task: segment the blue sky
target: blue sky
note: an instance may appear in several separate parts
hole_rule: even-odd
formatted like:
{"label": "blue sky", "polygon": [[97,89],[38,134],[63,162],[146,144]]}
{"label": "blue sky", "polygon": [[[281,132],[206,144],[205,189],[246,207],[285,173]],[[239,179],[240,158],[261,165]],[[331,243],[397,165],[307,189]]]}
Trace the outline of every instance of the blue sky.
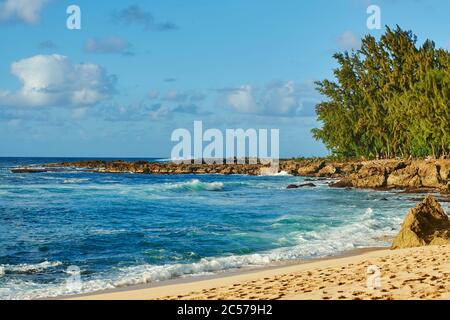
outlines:
{"label": "blue sky", "polygon": [[[370,33],[378,37],[384,30],[368,30],[366,9],[371,4],[380,5],[382,24],[411,29],[418,35],[420,42],[427,38],[433,39],[439,47],[449,47],[450,41],[448,18],[450,3],[446,0],[396,0],[386,1],[346,0],[329,1],[283,0],[232,0],[222,1],[194,0],[134,1],[32,0],[0,0],[0,156],[169,157],[173,144],[170,140],[171,132],[178,128],[192,129],[194,120],[202,120],[205,128],[280,128],[280,151],[282,157],[327,155],[325,148],[311,137],[310,130],[318,125],[314,115],[314,105],[322,99],[314,90],[314,81],[332,77],[334,52],[356,47],[361,36]],[[81,8],[81,30],[67,30],[66,25],[66,8],[73,3]]]}

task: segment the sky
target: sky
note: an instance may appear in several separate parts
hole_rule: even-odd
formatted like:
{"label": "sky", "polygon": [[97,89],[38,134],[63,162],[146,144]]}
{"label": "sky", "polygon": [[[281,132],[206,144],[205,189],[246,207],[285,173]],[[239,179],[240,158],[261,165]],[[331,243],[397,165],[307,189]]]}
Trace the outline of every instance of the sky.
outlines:
{"label": "sky", "polygon": [[[232,0],[222,1],[200,0],[129,1],[45,0],[0,0],[0,156],[79,157],[169,157],[174,144],[170,138],[173,131],[181,127],[193,131],[193,121],[203,121],[203,128],[280,129],[280,155],[285,158],[299,156],[324,156],[329,152],[311,136],[310,130],[319,126],[314,113],[314,106],[324,99],[315,90],[314,81],[332,78],[336,65],[332,57],[333,53],[357,48],[361,37],[369,33],[379,38],[385,25],[401,27],[413,31],[421,42],[430,37],[438,47],[450,48],[449,20],[450,4],[447,0],[336,0]],[[366,23],[369,16],[366,9],[373,3],[381,8],[381,30],[369,30]],[[69,16],[66,11],[70,5],[78,5],[81,13],[81,29],[68,29],[66,22]]]}

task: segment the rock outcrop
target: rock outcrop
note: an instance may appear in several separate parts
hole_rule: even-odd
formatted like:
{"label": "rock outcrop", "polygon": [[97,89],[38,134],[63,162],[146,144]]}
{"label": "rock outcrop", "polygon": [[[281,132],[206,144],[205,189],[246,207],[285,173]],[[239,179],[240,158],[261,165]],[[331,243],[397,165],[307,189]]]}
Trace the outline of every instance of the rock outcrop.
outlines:
{"label": "rock outcrop", "polygon": [[418,167],[409,165],[405,168],[392,172],[389,176],[387,180],[387,185],[395,187],[419,187],[421,184],[421,180],[418,175]]}
{"label": "rock outcrop", "polygon": [[354,172],[339,175],[340,181],[331,185],[333,187],[349,187],[362,188],[385,189],[392,189],[396,188],[409,189],[417,191],[421,189],[425,191],[434,189],[447,194],[450,190],[449,179],[450,159],[441,159],[439,160],[416,160],[412,161],[392,160],[382,160],[362,162],[360,168],[355,167]]}
{"label": "rock outcrop", "polygon": [[46,169],[26,168],[17,168],[10,171],[13,173],[44,173],[50,171]]}
{"label": "rock outcrop", "polygon": [[[258,164],[188,164],[158,163],[143,161],[128,162],[122,161],[106,161],[96,160],[77,162],[69,162],[57,164],[48,164],[44,169],[54,169],[60,167],[78,167],[91,171],[107,173],[125,173],[130,172],[144,174],[220,174],[229,175],[233,174],[254,175],[272,175],[282,171],[295,176],[299,176],[319,178],[329,178],[339,180],[330,183],[330,187],[343,188],[401,189],[417,192],[439,191],[447,195],[450,191],[450,159],[442,158],[438,160],[383,160],[361,161],[350,160],[343,162],[332,160],[315,159],[293,160],[281,160],[278,171],[268,165]],[[27,168],[16,168],[12,172],[21,173],[27,173]]]}
{"label": "rock outcrop", "polygon": [[312,161],[312,162],[303,166],[302,166],[297,170],[298,174],[298,175],[303,176],[313,175],[317,173],[323,168],[325,167],[325,161]]}
{"label": "rock outcrop", "polygon": [[370,163],[363,166],[357,173],[353,174],[349,178],[353,187],[360,188],[379,188],[386,187],[387,175],[385,166],[381,166],[377,163]]}
{"label": "rock outcrop", "polygon": [[303,184],[291,184],[287,186],[287,189],[293,189],[304,188],[308,188],[306,187],[313,188],[317,186],[313,183],[305,183]]}
{"label": "rock outcrop", "polygon": [[431,245],[437,245],[450,244],[450,220],[437,200],[433,196],[429,195],[416,208],[410,209],[403,223],[400,231],[394,240],[392,245],[392,249],[396,249],[416,247]]}

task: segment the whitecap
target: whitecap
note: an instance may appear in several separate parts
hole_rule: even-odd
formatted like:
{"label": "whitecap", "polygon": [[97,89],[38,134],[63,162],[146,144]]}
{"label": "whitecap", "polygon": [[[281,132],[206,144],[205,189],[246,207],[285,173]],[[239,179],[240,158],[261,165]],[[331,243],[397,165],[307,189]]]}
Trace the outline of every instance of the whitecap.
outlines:
{"label": "whitecap", "polygon": [[292,175],[285,171],[281,171],[279,172],[272,175],[274,176],[292,176]]}
{"label": "whitecap", "polygon": [[278,171],[271,168],[262,168],[260,172],[260,176],[265,177],[263,176],[285,177],[292,176],[292,175],[285,171],[282,171],[278,172]]}
{"label": "whitecap", "polygon": [[0,266],[0,270],[3,270],[3,274],[7,272],[10,273],[34,273],[41,272],[47,269],[57,267],[63,264],[59,261],[49,262],[51,261],[46,261],[36,264],[25,264],[11,265],[7,264],[3,265]]}
{"label": "whitecap", "polygon": [[[160,265],[145,264],[133,266],[117,268],[105,274],[99,274],[96,278],[83,281],[82,294],[96,291],[148,283],[158,282],[176,278],[191,277],[218,273],[230,270],[252,267],[261,267],[271,265],[281,261],[305,259],[335,255],[352,249],[385,245],[384,241],[376,240],[379,235],[395,235],[401,218],[374,217],[372,208],[371,210],[361,210],[360,214],[351,218],[351,220],[340,226],[330,228],[325,226],[314,231],[300,231],[291,233],[288,237],[296,239],[296,245],[289,247],[285,247],[258,253],[243,255],[234,255],[218,257],[205,257],[194,263],[184,263]],[[64,282],[57,284],[40,284],[27,282],[15,285],[14,293],[7,296],[8,298],[23,299],[53,297],[74,293],[67,290]],[[36,270],[61,264],[57,262],[45,262],[37,265],[25,265],[13,266],[17,270]],[[373,222],[382,219],[382,227]]]}
{"label": "whitecap", "polygon": [[76,184],[89,181],[91,179],[85,178],[68,178],[70,179],[66,179],[62,182],[65,184]]}
{"label": "whitecap", "polygon": [[212,183],[202,182],[198,179],[194,179],[188,182],[178,183],[172,185],[171,188],[178,189],[182,189],[192,191],[222,191],[224,188],[224,183],[220,182],[210,182]]}

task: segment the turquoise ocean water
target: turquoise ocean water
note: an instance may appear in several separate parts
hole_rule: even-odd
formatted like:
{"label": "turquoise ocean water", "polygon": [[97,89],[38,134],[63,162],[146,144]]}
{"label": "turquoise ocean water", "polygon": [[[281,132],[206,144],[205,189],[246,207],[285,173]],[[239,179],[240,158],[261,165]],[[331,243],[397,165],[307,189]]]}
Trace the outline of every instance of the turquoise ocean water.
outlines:
{"label": "turquoise ocean water", "polygon": [[59,172],[31,174],[11,174],[10,169],[17,166],[72,160],[64,159],[2,158],[0,162],[0,299],[22,299],[50,297],[74,293],[67,285],[71,265],[81,270],[82,292],[87,292],[166,280],[175,278],[210,274],[238,268],[264,266],[285,260],[308,259],[339,254],[353,249],[389,245],[386,237],[395,235],[408,208],[415,206],[421,196],[396,192],[377,192],[369,190],[349,190],[328,188],[327,181],[316,181],[317,188],[286,190],[287,184],[303,182],[304,178],[285,175],[260,177],[209,175],[202,176],[180,175],[99,174],[70,169]]}

